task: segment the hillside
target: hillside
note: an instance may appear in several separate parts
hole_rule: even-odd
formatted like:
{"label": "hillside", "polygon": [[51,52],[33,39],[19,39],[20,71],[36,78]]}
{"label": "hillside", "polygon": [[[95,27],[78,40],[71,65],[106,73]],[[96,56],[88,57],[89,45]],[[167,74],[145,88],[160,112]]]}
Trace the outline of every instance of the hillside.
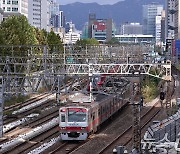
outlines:
{"label": "hillside", "polygon": [[115,25],[119,25],[123,22],[142,22],[142,5],[147,4],[149,4],[153,2],[157,2],[164,5],[165,1],[163,0],[123,0],[125,1],[121,1],[113,5],[100,5],[96,3],[80,3],[78,2],[70,4],[64,5],[60,5],[60,10],[63,10],[66,17],[66,21],[71,21],[74,23],[75,23],[77,29],[81,30],[84,24],[84,23],[88,21],[88,14],[91,13],[96,13],[97,18],[113,18],[113,21],[117,24]]}

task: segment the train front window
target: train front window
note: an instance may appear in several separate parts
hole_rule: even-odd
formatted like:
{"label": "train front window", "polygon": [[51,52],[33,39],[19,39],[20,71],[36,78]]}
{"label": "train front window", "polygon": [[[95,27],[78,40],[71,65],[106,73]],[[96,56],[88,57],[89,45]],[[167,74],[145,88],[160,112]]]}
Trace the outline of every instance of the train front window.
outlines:
{"label": "train front window", "polygon": [[65,115],[63,114],[61,114],[61,122],[65,122]]}
{"label": "train front window", "polygon": [[86,109],[80,108],[69,108],[68,111],[68,122],[85,122],[86,120]]}

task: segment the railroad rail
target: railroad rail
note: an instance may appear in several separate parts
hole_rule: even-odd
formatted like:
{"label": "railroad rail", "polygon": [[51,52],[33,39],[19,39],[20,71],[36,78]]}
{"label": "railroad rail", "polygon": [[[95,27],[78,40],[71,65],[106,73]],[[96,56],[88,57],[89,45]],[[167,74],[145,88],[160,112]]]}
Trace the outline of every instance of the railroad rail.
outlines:
{"label": "railroad rail", "polygon": [[59,146],[55,149],[52,151],[48,153],[51,154],[55,154],[56,153],[61,154],[70,153],[71,152],[83,144],[85,143],[83,142],[80,143],[76,142],[65,142],[65,143]]}
{"label": "railroad rail", "polygon": [[17,108],[23,107],[32,103],[35,101],[37,101],[45,97],[51,95],[49,94],[45,94],[47,93],[43,94],[40,94],[37,96],[32,97],[27,100],[23,102],[17,103],[13,105],[9,106],[5,107],[7,106],[4,107],[4,112],[13,110]]}
{"label": "railroad rail", "polygon": [[[128,127],[123,133],[119,135],[110,143],[106,146],[99,152],[100,154],[104,153],[110,149],[111,149],[111,153],[112,151],[115,146],[115,145],[119,145],[126,146],[131,141],[133,136],[132,133],[133,127],[132,125]],[[159,113],[161,109],[158,107],[157,109],[156,107],[159,103],[158,101],[154,106],[149,109],[141,118],[141,124],[142,122],[141,129],[142,129]]]}

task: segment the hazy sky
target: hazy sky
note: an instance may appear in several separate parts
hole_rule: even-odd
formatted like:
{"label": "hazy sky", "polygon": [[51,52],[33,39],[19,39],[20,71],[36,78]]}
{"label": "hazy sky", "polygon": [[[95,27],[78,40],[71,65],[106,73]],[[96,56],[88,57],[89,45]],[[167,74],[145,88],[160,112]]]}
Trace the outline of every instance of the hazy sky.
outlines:
{"label": "hazy sky", "polygon": [[123,0],[58,0],[56,1],[60,3],[60,5],[62,5],[71,3],[78,2],[87,3],[96,2],[100,4],[113,4],[117,2],[121,1]]}

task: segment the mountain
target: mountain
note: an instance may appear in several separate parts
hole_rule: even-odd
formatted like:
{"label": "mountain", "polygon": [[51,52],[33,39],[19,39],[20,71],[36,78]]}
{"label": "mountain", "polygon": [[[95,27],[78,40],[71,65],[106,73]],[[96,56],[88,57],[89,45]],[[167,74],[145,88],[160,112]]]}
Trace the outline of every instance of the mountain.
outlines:
{"label": "mountain", "polygon": [[153,2],[155,2],[164,5],[165,1],[163,0],[123,0],[125,1],[120,1],[115,4],[111,5],[100,5],[96,3],[82,3],[78,2],[70,4],[64,5],[60,5],[60,10],[64,11],[64,14],[66,18],[66,21],[71,21],[75,24],[77,29],[82,30],[83,26],[84,26],[85,22],[88,22],[88,17],[89,13],[96,13],[96,15],[97,19],[106,18],[112,18],[116,25],[119,25],[124,22],[142,22],[142,5],[149,4]]}

